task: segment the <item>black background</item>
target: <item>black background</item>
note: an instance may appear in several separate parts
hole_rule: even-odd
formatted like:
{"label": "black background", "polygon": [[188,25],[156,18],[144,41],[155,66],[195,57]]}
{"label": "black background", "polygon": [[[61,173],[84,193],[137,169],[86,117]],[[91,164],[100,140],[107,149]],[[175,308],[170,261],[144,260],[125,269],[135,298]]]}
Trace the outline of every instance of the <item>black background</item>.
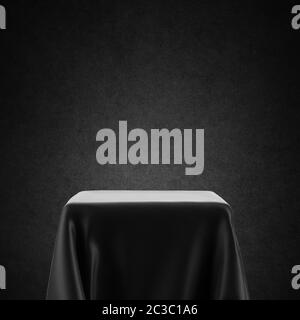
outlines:
{"label": "black background", "polygon": [[[7,9],[7,30],[0,30],[0,50],[1,162],[0,263],[7,268],[7,291],[0,291],[0,299],[44,299],[56,231],[61,208],[72,195],[85,189],[172,189],[213,190],[230,203],[234,211],[233,218],[245,263],[251,298],[256,299],[300,299],[300,292],[291,290],[291,266],[300,263],[300,230],[298,185],[299,169],[299,79],[300,32],[291,28],[291,7],[297,3],[260,1],[13,1],[0,1]],[[184,176],[184,166],[127,165],[101,166],[97,164],[95,157],[97,145],[95,137],[98,130],[105,127],[117,129],[119,120],[127,120],[129,128],[205,128],[205,170],[201,176]]]}

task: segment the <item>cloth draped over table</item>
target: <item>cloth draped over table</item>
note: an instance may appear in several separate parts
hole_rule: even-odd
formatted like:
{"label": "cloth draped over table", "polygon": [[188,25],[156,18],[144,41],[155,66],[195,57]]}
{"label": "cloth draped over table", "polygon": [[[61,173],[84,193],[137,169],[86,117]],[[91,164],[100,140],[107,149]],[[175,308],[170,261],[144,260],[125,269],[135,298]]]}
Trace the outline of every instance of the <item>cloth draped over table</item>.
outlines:
{"label": "cloth draped over table", "polygon": [[47,299],[175,299],[248,299],[247,286],[239,248],[231,220],[231,210],[228,204],[192,203],[127,203],[71,204],[65,206],[60,220],[48,284]]}

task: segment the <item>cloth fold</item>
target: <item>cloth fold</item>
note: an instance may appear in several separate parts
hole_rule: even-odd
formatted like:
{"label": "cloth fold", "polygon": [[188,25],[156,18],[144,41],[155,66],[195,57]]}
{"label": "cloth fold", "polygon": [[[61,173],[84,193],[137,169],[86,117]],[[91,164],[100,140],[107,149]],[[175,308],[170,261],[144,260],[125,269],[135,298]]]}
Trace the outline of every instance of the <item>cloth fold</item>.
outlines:
{"label": "cloth fold", "polygon": [[80,300],[119,299],[249,299],[248,291],[239,248],[231,220],[231,210],[229,205],[217,203],[69,203],[64,207],[59,225],[50,273],[46,299]]}

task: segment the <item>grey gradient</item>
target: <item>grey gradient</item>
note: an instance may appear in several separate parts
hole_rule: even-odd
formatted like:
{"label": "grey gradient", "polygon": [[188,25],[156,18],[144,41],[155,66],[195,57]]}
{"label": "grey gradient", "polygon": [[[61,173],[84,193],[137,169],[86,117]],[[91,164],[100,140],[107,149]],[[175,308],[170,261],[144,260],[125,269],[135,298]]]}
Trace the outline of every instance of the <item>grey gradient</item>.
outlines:
{"label": "grey gradient", "polygon": [[[163,189],[212,190],[224,198],[233,208],[233,219],[245,264],[251,298],[262,299],[299,298],[300,294],[291,288],[291,267],[300,263],[299,192],[298,184],[299,172],[299,92],[298,88],[299,66],[299,34],[290,28],[291,8],[286,0],[277,5],[251,1],[131,1],[129,5],[122,1],[35,1],[3,2],[7,10],[7,30],[0,32],[1,81],[0,92],[1,161],[0,264],[5,266],[8,274],[6,293],[0,292],[0,299],[44,299],[55,236],[62,207],[69,198],[81,190],[98,189]],[[95,161],[98,144],[95,138],[98,130],[106,127],[117,130],[118,120],[128,120],[128,129],[142,128],[148,131],[152,128],[205,128],[205,168],[201,176],[185,176],[183,165],[123,165],[101,166]]]}

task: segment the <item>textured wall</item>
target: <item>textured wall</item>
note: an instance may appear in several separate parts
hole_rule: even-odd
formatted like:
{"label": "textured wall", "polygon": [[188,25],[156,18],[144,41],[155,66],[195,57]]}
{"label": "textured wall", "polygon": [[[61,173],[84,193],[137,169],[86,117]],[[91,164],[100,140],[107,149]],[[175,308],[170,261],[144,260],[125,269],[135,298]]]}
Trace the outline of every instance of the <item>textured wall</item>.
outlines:
{"label": "textured wall", "polygon": [[[244,259],[252,298],[300,298],[299,293],[290,290],[291,266],[300,263],[300,230],[298,186],[299,168],[298,142],[299,92],[297,85],[299,66],[297,59],[300,34],[290,29],[290,6],[284,1],[277,7],[250,1],[181,1],[130,1],[130,5],[108,1],[24,1],[17,3],[1,1],[7,8],[7,30],[0,33],[1,81],[0,94],[1,116],[1,164],[0,263],[6,267],[8,276],[6,293],[0,291],[0,298],[44,298],[55,235],[61,208],[71,195],[86,189],[196,189],[213,190],[226,199],[234,209],[234,220]],[[117,130],[118,120],[128,120],[128,128],[205,128],[205,168],[202,176],[185,176],[183,166],[99,166],[94,156],[98,145],[95,140],[96,132],[105,126]]]}

